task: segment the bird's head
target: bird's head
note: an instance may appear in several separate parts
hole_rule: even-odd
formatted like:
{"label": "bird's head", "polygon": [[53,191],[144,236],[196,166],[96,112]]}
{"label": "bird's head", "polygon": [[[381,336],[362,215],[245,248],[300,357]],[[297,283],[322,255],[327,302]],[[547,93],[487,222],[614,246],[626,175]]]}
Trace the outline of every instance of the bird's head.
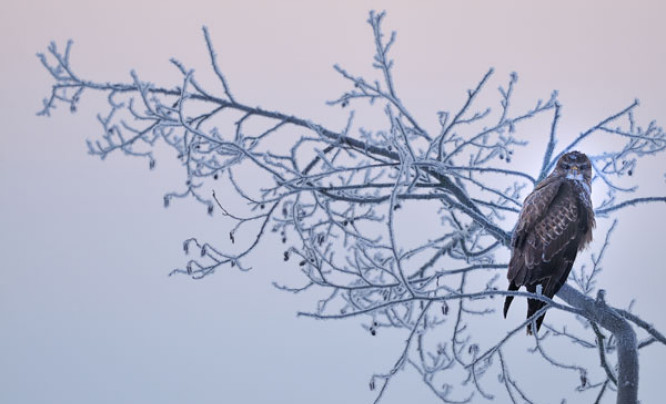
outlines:
{"label": "bird's head", "polygon": [[571,179],[583,181],[589,186],[591,183],[591,176],[592,174],[591,163],[588,157],[583,153],[577,151],[573,151],[565,154],[559,159],[555,170],[558,175]]}

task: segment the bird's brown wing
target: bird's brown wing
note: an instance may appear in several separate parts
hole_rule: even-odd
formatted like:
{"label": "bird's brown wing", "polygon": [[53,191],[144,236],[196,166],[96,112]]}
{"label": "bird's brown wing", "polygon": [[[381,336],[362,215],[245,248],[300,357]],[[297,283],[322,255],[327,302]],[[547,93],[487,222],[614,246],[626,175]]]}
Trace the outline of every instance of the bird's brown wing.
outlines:
{"label": "bird's brown wing", "polygon": [[[518,287],[524,285],[528,269],[534,266],[526,266],[526,254],[530,246],[525,244],[530,239],[530,244],[535,244],[534,233],[536,225],[543,221],[545,216],[547,216],[551,205],[560,191],[560,188],[564,180],[558,177],[550,176],[538,184],[538,186],[527,197],[524,202],[522,210],[512,237],[512,244],[513,250],[507,275],[508,281]],[[535,252],[532,246],[532,254]]]}
{"label": "bird's brown wing", "polygon": [[512,247],[522,247],[527,234],[536,223],[539,220],[544,216],[550,205],[557,194],[563,181],[560,177],[549,176],[537,185],[537,187],[526,197],[515,229],[513,234],[512,243]]}
{"label": "bird's brown wing", "polygon": [[[581,236],[580,229],[584,213],[579,207],[577,197],[571,184],[565,182],[560,187],[559,191],[542,218],[535,223],[532,231],[528,235],[523,250],[524,261],[526,272],[523,284],[530,284],[545,280],[550,280],[557,284],[561,285],[568,275],[569,271],[578,251],[579,240]],[[556,293],[553,287],[548,288],[550,282],[547,282],[546,287]]]}

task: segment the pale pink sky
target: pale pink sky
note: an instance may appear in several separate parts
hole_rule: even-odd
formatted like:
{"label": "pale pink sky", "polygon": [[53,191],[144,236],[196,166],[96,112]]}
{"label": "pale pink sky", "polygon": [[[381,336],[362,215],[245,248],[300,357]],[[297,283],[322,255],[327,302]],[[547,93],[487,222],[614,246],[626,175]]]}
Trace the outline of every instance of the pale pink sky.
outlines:
{"label": "pale pink sky", "polygon": [[[336,62],[358,74],[371,73],[372,36],[366,21],[369,9],[386,9],[385,29],[399,31],[395,48],[397,90],[429,130],[436,127],[435,111],[456,108],[490,65],[496,68],[494,87],[502,84],[511,71],[520,73],[515,102],[528,105],[558,89],[564,110],[558,129],[569,138],[640,98],[639,119],[666,122],[666,44],[663,27],[666,8],[660,1],[413,1],[220,1],[6,1],[0,14],[0,48],[3,54],[0,99],[3,132],[0,136],[0,272],[0,347],[0,403],[229,402],[371,402],[375,394],[366,387],[372,373],[387,371],[399,353],[404,334],[372,338],[355,322],[324,323],[295,318],[295,311],[312,309],[313,301],[276,291],[269,281],[290,276],[271,268],[271,259],[259,260],[250,273],[223,271],[200,283],[165,275],[183,262],[181,240],[193,235],[213,240],[227,234],[196,203],[180,203],[167,210],[161,209],[162,195],[176,187],[181,176],[177,166],[162,162],[157,172],[148,172],[146,162],[115,155],[103,162],[86,154],[85,140],[99,134],[95,116],[103,104],[93,97],[85,99],[75,116],[61,108],[49,119],[34,116],[51,82],[35,56],[53,40],[62,46],[69,37],[75,41],[71,60],[77,72],[96,80],[124,81],[133,67],[143,79],[172,86],[181,78],[167,60],[175,56],[214,86],[200,28],[207,24],[234,93],[248,103],[297,114],[336,128],[342,126],[347,116],[323,104],[338,95],[345,85],[331,67]],[[662,205],[624,213],[601,282],[613,304],[624,306],[637,297],[636,311],[664,331],[666,324],[663,307],[665,209]],[[649,404],[663,398],[664,347],[653,346],[641,354],[641,399]],[[399,375],[387,393],[384,403],[438,401],[410,370]],[[652,160],[644,169],[646,194],[666,194],[663,178],[666,162]],[[522,168],[537,166],[540,158],[519,163]],[[562,388],[571,389],[577,381],[564,379]],[[515,354],[530,356],[519,347]]]}

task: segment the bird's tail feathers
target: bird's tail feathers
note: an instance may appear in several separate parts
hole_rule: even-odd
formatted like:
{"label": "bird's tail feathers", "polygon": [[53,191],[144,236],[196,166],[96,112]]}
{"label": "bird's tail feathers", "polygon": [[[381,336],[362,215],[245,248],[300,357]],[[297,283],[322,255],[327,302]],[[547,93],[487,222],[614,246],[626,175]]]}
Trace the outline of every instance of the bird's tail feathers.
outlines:
{"label": "bird's tail feathers", "polygon": [[[528,303],[527,318],[531,317],[542,308],[547,304],[540,300],[532,299],[528,299]],[[545,317],[545,313],[536,319],[536,329],[537,333],[538,333]],[[532,321],[527,326],[527,334],[531,336],[533,332],[532,327]]]}
{"label": "bird's tail feathers", "polygon": [[[504,318],[506,318],[509,308],[514,298],[514,296],[507,296],[505,299],[503,312],[504,316]],[[508,291],[515,291],[519,289],[519,285],[518,287],[514,282],[510,282],[508,289]]]}

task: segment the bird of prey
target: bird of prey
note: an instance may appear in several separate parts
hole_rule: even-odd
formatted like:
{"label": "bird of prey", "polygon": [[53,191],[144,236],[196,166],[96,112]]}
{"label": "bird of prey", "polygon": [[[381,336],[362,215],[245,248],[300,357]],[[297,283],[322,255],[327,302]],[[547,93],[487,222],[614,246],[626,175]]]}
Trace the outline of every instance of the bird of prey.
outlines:
{"label": "bird of prey", "polygon": [[[595,226],[594,212],[591,201],[591,162],[585,154],[577,151],[572,151],[560,157],[553,172],[539,183],[531,193],[526,197],[511,241],[512,253],[508,269],[509,291],[516,291],[523,285],[530,293],[537,293],[538,286],[542,295],[552,299],[566,281],[578,252],[592,241],[592,230]],[[546,305],[542,300],[528,299],[527,319]],[[504,315],[505,319],[514,296],[507,296],[504,305]],[[536,319],[536,332],[540,329],[545,313]],[[527,333],[532,334],[531,322],[527,327]]]}

